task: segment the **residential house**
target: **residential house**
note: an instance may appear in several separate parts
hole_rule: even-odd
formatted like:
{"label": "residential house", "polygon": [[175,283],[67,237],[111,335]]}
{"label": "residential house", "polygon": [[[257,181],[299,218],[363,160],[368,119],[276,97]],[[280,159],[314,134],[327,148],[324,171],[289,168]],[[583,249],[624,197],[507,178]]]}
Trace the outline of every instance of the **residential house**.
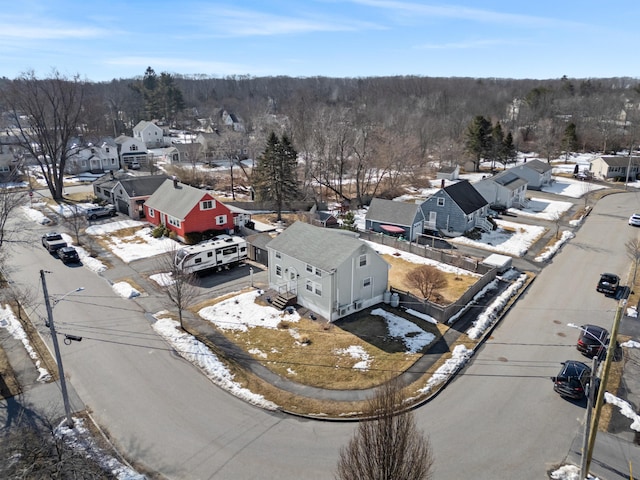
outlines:
{"label": "residential house", "polygon": [[115,143],[117,144],[121,168],[130,167],[137,164],[141,166],[146,166],[148,163],[148,153],[146,145],[141,139],[122,135],[115,139]]}
{"label": "residential house", "polygon": [[527,181],[509,170],[504,170],[495,175],[483,179],[473,184],[473,186],[484,198],[488,202],[490,206],[508,208],[521,208],[527,205],[526,193],[527,189]]}
{"label": "residential house", "polygon": [[367,211],[365,218],[365,229],[371,231],[384,233],[402,237],[413,242],[417,239],[418,235],[423,233],[424,229],[425,217],[419,203],[409,203],[378,198],[373,198]]}
{"label": "residential house", "polygon": [[552,171],[552,166],[549,164],[536,159],[533,159],[510,168],[509,171],[522,178],[527,181],[527,189],[532,190],[540,190],[544,187],[553,184]]}
{"label": "residential house", "polygon": [[459,179],[460,169],[459,164],[454,166],[442,166],[436,173],[436,178],[445,180],[454,181]]}
{"label": "residential house", "polygon": [[19,155],[15,153],[17,149],[15,149],[11,146],[0,144],[0,180],[5,182],[10,181],[14,181],[18,179],[20,162]]}
{"label": "residential house", "polygon": [[231,212],[233,216],[233,221],[236,232],[242,227],[244,227],[247,223],[251,221],[251,212],[236,206],[228,204],[227,206]]}
{"label": "residential house", "polygon": [[138,220],[145,217],[144,208],[145,201],[167,180],[167,175],[149,175],[147,176],[134,176],[117,180],[111,189],[111,197],[110,202],[114,205],[118,211],[127,215],[133,219]]}
{"label": "residential house", "polygon": [[619,179],[624,181],[635,180],[638,176],[640,172],[640,157],[636,156],[600,156],[590,162],[589,170],[595,178],[604,180],[609,179]]}
{"label": "residential house", "polygon": [[112,139],[105,139],[98,146],[91,143],[86,144],[82,144],[78,141],[72,145],[65,167],[65,172],[74,175],[81,173],[88,172],[96,173],[108,171],[120,170],[120,164],[117,143]]}
{"label": "residential house", "polygon": [[147,148],[157,148],[165,146],[164,139],[164,130],[153,122],[147,121],[140,121],[137,125],[133,127],[133,138],[139,139],[141,141],[145,144]]}
{"label": "residential house", "polygon": [[312,224],[318,226],[325,228],[338,228],[340,225],[337,217],[330,212],[324,211],[318,211],[310,214]]}
{"label": "residential house", "polygon": [[114,186],[122,179],[130,177],[129,173],[122,171],[114,171],[112,170],[94,181],[92,185],[95,197],[101,201],[106,202],[112,202],[112,197],[111,193]]}
{"label": "residential house", "polygon": [[173,232],[179,240],[185,242],[185,235],[198,232],[211,232],[230,233],[234,231],[233,215],[228,207],[214,198],[210,192],[183,184],[174,178],[165,180],[162,184],[146,201],[144,205],[145,220],[154,225],[163,225]]}
{"label": "residential house", "polygon": [[489,207],[488,203],[482,195],[467,180],[463,180],[440,189],[422,203],[421,207],[425,220],[425,229],[439,231],[446,235],[453,236],[461,235],[475,228],[480,228],[486,231],[492,230],[493,226],[487,219]]}
{"label": "residential house", "polygon": [[151,155],[152,154],[155,161],[160,161],[169,164],[179,164],[181,161],[181,155],[179,149],[175,145],[150,150]]}
{"label": "residential house", "polygon": [[307,308],[330,321],[336,320],[381,302],[388,287],[388,277],[389,265],[371,246],[358,238],[356,233],[343,230],[320,228],[304,222],[297,222],[286,229],[267,244],[269,270],[269,286],[278,292],[279,297]]}

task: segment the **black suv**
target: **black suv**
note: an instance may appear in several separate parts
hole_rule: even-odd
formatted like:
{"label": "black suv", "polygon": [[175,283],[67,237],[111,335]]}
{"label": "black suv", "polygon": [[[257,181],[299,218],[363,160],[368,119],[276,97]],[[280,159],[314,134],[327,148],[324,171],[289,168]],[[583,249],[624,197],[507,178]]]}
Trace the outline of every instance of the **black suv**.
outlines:
{"label": "black suv", "polygon": [[591,368],[583,362],[569,360],[562,363],[562,368],[556,377],[552,377],[554,384],[554,391],[565,397],[580,400],[587,396],[591,374]]}
{"label": "black suv", "polygon": [[64,264],[72,263],[79,263],[80,259],[78,254],[75,248],[71,246],[66,246],[57,250],[57,254]]}
{"label": "black suv", "polygon": [[618,289],[619,285],[620,279],[617,275],[610,273],[603,273],[600,277],[596,290],[607,295],[615,295]]}
{"label": "black suv", "polygon": [[609,340],[609,332],[604,328],[594,325],[584,325],[580,327],[581,332],[576,346],[579,351],[591,359],[596,356],[600,359],[604,358]]}

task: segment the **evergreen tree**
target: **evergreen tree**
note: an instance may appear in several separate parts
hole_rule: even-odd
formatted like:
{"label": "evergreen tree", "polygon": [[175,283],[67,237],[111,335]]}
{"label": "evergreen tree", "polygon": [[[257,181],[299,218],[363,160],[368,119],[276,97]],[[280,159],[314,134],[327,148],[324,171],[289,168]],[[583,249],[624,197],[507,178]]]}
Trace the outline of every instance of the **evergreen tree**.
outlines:
{"label": "evergreen tree", "polygon": [[491,132],[491,147],[492,169],[494,168],[494,162],[504,162],[504,134],[500,122],[496,122],[496,124],[492,127]]}
{"label": "evergreen tree", "polygon": [[573,123],[568,124],[564,131],[561,144],[562,148],[565,153],[565,163],[566,163],[569,153],[576,150],[578,145],[578,141],[576,129],[576,125],[572,122]]}
{"label": "evergreen tree", "polygon": [[513,142],[513,136],[511,132],[508,132],[504,140],[502,149],[503,151],[504,161],[507,163],[515,161],[517,154],[515,146]]}
{"label": "evergreen tree", "polygon": [[131,85],[132,89],[143,97],[145,117],[150,120],[153,119],[164,119],[169,122],[173,120],[177,114],[185,108],[185,105],[182,93],[176,85],[172,76],[164,71],[159,78],[152,68],[148,67],[142,80]]}
{"label": "evergreen tree", "polygon": [[275,201],[278,222],[282,220],[282,207],[285,202],[297,198],[298,194],[297,165],[297,153],[291,144],[287,136],[283,135],[280,140],[273,131],[268,138],[266,148],[259,158],[253,174],[253,185],[257,199],[262,201],[266,200]]}
{"label": "evergreen tree", "polygon": [[492,129],[491,122],[482,116],[476,116],[472,122],[467,128],[465,146],[465,150],[474,156],[474,171],[478,171],[481,160],[490,154],[491,148],[491,137]]}

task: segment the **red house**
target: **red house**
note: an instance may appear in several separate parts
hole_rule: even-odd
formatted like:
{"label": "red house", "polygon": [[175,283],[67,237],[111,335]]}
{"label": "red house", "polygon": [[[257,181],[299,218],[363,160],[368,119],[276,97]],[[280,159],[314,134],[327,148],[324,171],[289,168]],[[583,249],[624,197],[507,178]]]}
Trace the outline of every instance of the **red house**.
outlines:
{"label": "red house", "polygon": [[145,201],[144,208],[147,221],[154,225],[163,225],[172,231],[176,233],[178,239],[184,242],[186,234],[193,232],[218,231],[222,233],[231,233],[234,229],[234,216],[228,207],[215,199],[209,192],[180,183],[177,179],[168,179]]}

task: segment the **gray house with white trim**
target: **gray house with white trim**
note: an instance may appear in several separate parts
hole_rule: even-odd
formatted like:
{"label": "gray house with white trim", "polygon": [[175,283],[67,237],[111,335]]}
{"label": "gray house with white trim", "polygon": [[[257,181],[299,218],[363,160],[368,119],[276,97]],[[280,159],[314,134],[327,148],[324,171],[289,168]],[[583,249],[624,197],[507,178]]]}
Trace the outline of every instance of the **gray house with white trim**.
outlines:
{"label": "gray house with white trim", "polygon": [[268,260],[269,287],[283,296],[329,320],[333,321],[381,302],[388,287],[389,264],[367,243],[359,239],[356,233],[343,230],[321,228],[302,222],[295,222],[267,244]]}
{"label": "gray house with white trim", "polygon": [[527,185],[527,181],[509,170],[505,170],[497,174],[483,179],[473,184],[473,186],[491,206],[496,206],[508,208],[521,208],[526,206],[527,201],[526,197]]}
{"label": "gray house with white trim", "polygon": [[544,187],[553,184],[552,173],[552,166],[549,164],[536,159],[534,159],[510,168],[509,171],[527,181],[527,189],[532,190],[540,190]]}

